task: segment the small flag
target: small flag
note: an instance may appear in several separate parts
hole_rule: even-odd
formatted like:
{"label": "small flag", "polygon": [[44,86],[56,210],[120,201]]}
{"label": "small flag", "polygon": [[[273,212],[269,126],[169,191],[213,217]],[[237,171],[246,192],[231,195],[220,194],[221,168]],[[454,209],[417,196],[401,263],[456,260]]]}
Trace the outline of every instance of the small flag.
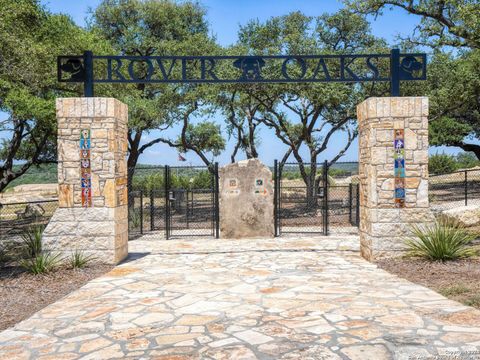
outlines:
{"label": "small flag", "polygon": [[179,153],[178,154],[178,161],[182,161],[183,162],[188,160]]}

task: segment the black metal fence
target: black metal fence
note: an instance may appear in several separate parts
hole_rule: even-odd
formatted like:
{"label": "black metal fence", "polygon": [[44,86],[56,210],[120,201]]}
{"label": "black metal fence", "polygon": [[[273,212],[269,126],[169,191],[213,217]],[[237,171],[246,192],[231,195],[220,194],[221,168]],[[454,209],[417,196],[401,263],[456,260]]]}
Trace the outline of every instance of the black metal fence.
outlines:
{"label": "black metal fence", "polygon": [[308,164],[289,163],[279,164],[276,160],[274,168],[275,196],[275,221],[276,235],[288,233],[315,233],[327,235],[332,229],[336,232],[355,232],[359,222],[358,211],[359,206],[358,163],[354,162],[348,162],[336,163],[329,166],[327,162],[320,164]]}
{"label": "black metal fence", "polygon": [[431,175],[429,179],[429,199],[431,208],[435,211],[439,211],[464,205],[480,205],[480,169],[469,169],[441,175]]}
{"label": "black metal fence", "polygon": [[219,231],[218,224],[218,163],[211,168],[204,166],[180,166],[176,167],[164,166],[149,166],[137,167],[134,171],[130,170],[129,189],[129,229],[131,239],[143,234],[165,238],[195,236],[218,236]]}
{"label": "black metal fence", "polygon": [[46,226],[58,206],[58,200],[48,200],[24,202],[0,203],[0,242],[14,242],[20,239],[21,235],[30,228],[34,226]]}

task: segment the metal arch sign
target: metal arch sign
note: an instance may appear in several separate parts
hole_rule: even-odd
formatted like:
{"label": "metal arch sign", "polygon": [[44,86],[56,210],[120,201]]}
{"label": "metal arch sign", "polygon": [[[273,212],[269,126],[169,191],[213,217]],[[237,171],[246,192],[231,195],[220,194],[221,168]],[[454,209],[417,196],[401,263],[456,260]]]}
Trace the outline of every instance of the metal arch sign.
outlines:
{"label": "metal arch sign", "polygon": [[94,56],[89,50],[82,56],[59,56],[57,60],[58,82],[84,82],[85,97],[93,96],[93,83],[311,83],[334,82],[390,82],[392,96],[399,96],[399,81],[426,80],[426,53],[414,53],[402,54],[398,49],[394,49],[388,54],[317,55],[246,56]]}

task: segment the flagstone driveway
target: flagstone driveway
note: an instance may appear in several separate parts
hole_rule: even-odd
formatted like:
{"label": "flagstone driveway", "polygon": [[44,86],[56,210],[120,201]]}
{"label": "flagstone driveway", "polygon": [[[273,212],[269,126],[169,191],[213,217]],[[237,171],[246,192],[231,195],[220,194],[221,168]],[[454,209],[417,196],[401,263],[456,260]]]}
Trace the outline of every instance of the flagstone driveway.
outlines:
{"label": "flagstone driveway", "polygon": [[12,328],[0,333],[0,359],[107,359],[116,358],[149,359],[426,359],[435,354],[445,355],[444,359],[480,358],[480,312],[445,298],[429,289],[408,282],[379,269],[359,257],[357,251],[321,250],[331,247],[347,250],[353,243],[326,238],[314,239],[288,239],[224,241],[226,240],[156,241],[135,240],[131,242],[132,258],[103,277],[99,278]]}

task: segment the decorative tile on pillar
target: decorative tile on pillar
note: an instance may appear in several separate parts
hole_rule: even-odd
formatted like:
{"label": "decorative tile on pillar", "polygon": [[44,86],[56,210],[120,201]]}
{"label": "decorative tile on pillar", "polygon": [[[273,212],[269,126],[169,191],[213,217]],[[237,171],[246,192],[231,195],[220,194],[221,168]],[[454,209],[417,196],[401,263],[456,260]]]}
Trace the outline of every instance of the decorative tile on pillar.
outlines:
{"label": "decorative tile on pillar", "polygon": [[91,142],[90,129],[82,129],[80,136],[80,151],[81,173],[82,202],[82,207],[92,207],[92,192],[91,165],[91,155],[90,157]]}
{"label": "decorative tile on pillar", "polygon": [[394,177],[395,181],[394,182],[395,190],[394,194],[395,202],[395,207],[400,208],[405,207],[405,148],[404,129],[394,129]]}

